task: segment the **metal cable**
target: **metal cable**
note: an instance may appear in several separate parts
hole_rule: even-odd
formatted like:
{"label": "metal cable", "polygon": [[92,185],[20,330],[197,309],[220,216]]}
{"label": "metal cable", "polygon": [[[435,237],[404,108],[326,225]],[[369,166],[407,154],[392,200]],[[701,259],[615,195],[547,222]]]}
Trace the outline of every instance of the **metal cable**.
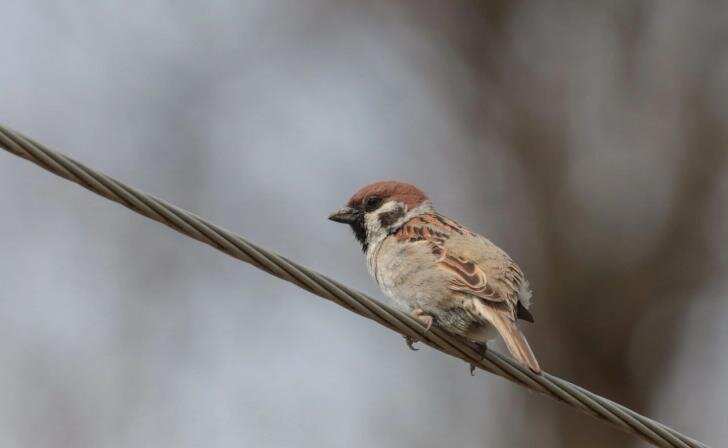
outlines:
{"label": "metal cable", "polygon": [[659,447],[708,448],[704,444],[609,400],[548,373],[535,374],[512,359],[489,350],[482,354],[476,346],[465,340],[435,327],[427,331],[413,318],[323,275],[255,245],[244,238],[151,195],[128,186],[102,173],[93,170],[16,132],[0,126],[0,147],[45,169],[175,230],[302,288],[403,335],[417,339],[438,350],[461,359],[484,370],[567,404],[595,418],[603,420],[624,431],[634,434]]}

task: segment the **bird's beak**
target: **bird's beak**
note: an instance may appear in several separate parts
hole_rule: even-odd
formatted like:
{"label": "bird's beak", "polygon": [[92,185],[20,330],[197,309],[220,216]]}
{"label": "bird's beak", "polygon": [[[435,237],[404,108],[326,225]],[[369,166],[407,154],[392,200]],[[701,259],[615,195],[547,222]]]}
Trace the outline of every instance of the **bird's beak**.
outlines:
{"label": "bird's beak", "polygon": [[328,219],[337,222],[347,224],[351,224],[355,222],[358,218],[359,214],[358,210],[351,207],[345,206],[330,215]]}

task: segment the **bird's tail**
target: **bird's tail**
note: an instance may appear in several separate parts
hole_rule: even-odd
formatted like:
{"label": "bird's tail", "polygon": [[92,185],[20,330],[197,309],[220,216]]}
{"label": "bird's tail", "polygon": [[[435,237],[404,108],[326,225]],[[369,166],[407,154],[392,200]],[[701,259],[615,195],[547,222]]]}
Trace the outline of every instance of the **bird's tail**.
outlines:
{"label": "bird's tail", "polygon": [[501,312],[488,305],[482,303],[478,307],[484,316],[496,329],[504,341],[511,354],[519,361],[535,373],[540,373],[541,369],[525,337],[516,325],[516,323]]}

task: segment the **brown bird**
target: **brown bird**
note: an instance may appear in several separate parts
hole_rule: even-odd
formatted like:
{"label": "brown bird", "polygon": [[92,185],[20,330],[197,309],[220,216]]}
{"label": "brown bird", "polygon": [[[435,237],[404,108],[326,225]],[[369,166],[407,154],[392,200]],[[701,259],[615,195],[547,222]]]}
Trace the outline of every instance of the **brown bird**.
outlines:
{"label": "brown bird", "polygon": [[450,332],[484,344],[498,333],[514,357],[535,372],[540,372],[540,367],[526,339],[517,326],[517,318],[533,322],[533,317],[528,310],[532,293],[521,269],[505,252],[487,239],[435,211],[427,196],[414,185],[393,181],[384,181],[365,186],[353,195],[345,206],[328,217],[333,221],[349,224],[367,257],[369,271],[384,293],[402,309],[421,321],[428,330],[434,323]]}

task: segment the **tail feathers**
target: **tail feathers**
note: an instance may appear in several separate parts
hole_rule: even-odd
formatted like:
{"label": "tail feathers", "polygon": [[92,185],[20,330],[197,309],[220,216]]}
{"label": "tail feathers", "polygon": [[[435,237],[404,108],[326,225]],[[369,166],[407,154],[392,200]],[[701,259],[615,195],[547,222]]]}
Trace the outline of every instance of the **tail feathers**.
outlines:
{"label": "tail feathers", "polygon": [[485,304],[481,304],[480,309],[484,316],[496,329],[504,341],[511,354],[520,362],[525,365],[535,373],[540,373],[541,369],[523,333],[519,330],[514,321],[511,320],[501,312]]}
{"label": "tail feathers", "polygon": [[540,373],[541,371],[540,367],[523,333],[511,322],[511,332],[501,334],[509,350],[514,357],[527,366],[535,373]]}

